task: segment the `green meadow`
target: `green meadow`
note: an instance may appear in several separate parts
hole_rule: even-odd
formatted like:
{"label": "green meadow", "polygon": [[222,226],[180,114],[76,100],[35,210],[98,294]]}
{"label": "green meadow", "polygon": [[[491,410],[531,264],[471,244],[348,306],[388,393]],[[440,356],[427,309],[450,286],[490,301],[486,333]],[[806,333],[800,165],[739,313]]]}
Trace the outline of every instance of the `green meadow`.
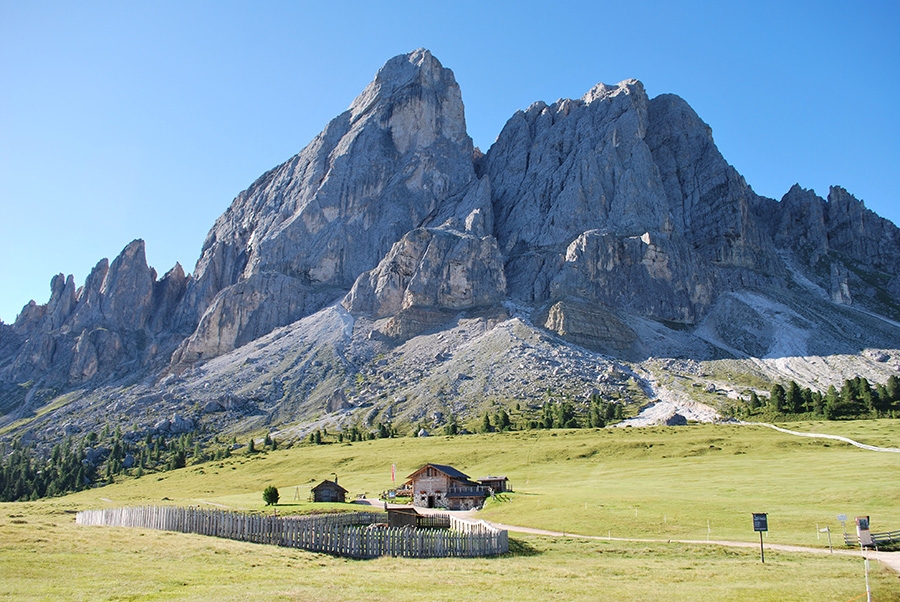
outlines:
{"label": "green meadow", "polygon": [[[764,565],[757,549],[679,543],[675,540],[728,540],[758,542],[750,513],[767,511],[770,525],[765,542],[827,549],[827,541],[816,530],[828,525],[841,549],[839,514],[871,516],[873,531],[900,530],[900,455],[865,451],[834,441],[793,437],[763,427],[700,425],[638,429],[548,430],[447,437],[385,439],[347,444],[309,445],[195,465],[38,502],[0,504],[0,597],[19,600],[67,599],[84,600],[220,599],[377,600],[416,597],[447,601],[477,594],[500,600],[540,599],[563,600],[850,600],[865,593],[864,562],[856,556],[767,551]],[[495,522],[577,534],[653,541],[588,540],[512,533],[511,554],[491,559],[407,559],[347,560],[295,550],[166,532],[75,526],[74,513],[81,509],[144,504],[200,505],[266,513],[261,492],[270,483],[280,488],[279,514],[322,510],[307,501],[310,487],[335,474],[352,495],[378,496],[426,462],[450,464],[473,477],[507,475],[515,491],[492,500],[477,516]],[[900,448],[900,420],[790,424],[787,428],[844,435],[874,445]],[[900,600],[900,575],[873,561],[870,574],[874,600]],[[391,464],[396,464],[397,482],[390,482]],[[327,507],[353,510],[353,503]]]}

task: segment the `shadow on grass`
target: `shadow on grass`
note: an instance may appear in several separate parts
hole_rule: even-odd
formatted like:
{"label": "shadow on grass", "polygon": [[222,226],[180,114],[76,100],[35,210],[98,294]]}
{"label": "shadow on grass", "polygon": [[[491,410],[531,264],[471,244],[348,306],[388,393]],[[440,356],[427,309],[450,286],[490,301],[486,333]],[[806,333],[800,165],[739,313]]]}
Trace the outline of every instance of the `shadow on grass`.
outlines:
{"label": "shadow on grass", "polygon": [[900,552],[900,541],[894,541],[889,543],[879,544],[877,550],[885,552]]}
{"label": "shadow on grass", "polygon": [[500,557],[528,557],[537,556],[543,553],[543,552],[524,541],[512,538],[509,538],[509,552]]}

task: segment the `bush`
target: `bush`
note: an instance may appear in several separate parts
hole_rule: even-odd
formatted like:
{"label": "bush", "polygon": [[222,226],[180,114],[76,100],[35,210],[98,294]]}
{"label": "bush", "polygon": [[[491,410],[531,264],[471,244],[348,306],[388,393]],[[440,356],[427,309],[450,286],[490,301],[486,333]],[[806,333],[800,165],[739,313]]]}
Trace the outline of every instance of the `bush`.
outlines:
{"label": "bush", "polygon": [[277,488],[269,484],[265,489],[263,493],[263,499],[266,505],[277,505],[279,498],[279,493]]}

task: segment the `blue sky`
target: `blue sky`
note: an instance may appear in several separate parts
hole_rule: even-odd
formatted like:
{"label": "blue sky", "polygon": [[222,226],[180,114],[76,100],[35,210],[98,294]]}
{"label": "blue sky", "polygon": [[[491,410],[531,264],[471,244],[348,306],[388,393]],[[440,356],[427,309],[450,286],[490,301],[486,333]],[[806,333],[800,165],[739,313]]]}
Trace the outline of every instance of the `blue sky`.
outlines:
{"label": "blue sky", "polygon": [[486,151],[509,117],[534,101],[580,96],[596,83],[640,78],[651,96],[673,92],[686,99],[712,128],[719,149],[758,193],[778,199],[796,182],[824,196],[832,183],[843,186],[882,216],[900,223],[896,175],[900,162],[900,4],[895,1],[827,2],[527,2],[166,2],[27,2],[0,0],[0,319],[10,323],[30,299],[45,303],[54,273],[73,274],[79,286],[98,259],[115,257],[133,238],[145,239],[149,263],[162,275],[178,261],[191,272],[211,223],[252,180],[302,149],[332,117],[344,110],[388,58],[424,46],[455,73],[466,105],[468,129],[476,144]]}

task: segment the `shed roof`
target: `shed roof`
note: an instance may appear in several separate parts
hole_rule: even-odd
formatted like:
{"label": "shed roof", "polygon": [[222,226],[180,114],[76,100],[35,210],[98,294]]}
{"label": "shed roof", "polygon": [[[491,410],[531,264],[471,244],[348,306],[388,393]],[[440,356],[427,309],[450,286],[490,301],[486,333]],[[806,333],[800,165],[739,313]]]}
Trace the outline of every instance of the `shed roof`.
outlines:
{"label": "shed roof", "polygon": [[335,489],[340,491],[346,494],[348,491],[334,481],[325,480],[312,488],[312,491],[317,491],[320,489]]}

